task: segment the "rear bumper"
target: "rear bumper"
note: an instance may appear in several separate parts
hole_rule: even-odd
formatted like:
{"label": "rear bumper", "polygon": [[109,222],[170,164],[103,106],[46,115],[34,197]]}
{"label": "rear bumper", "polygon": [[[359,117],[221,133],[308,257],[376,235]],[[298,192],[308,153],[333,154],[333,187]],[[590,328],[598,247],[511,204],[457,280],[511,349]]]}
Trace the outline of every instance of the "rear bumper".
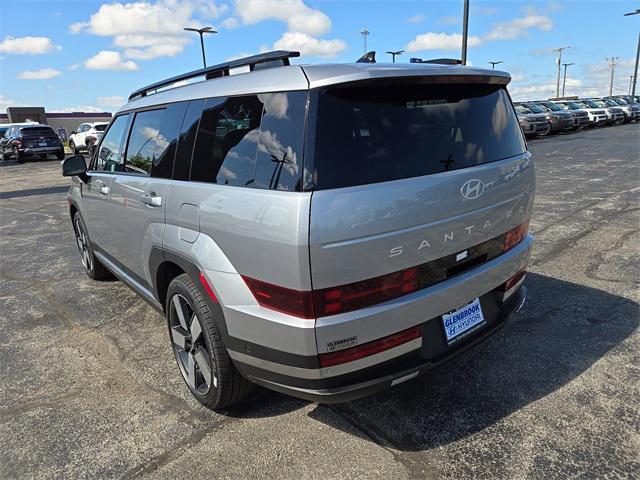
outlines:
{"label": "rear bumper", "polygon": [[19,153],[26,155],[35,155],[52,154],[56,154],[64,151],[64,146],[48,146],[46,147],[28,147],[19,149]]}
{"label": "rear bumper", "polygon": [[[365,397],[436,370],[458,356],[484,342],[503,327],[513,314],[520,310],[526,299],[526,287],[522,286],[504,303],[498,306],[496,310],[490,313],[486,326],[475,333],[462,343],[437,354],[437,349],[431,346],[432,342],[427,342],[412,355],[406,355],[402,358],[376,365],[376,371],[364,371],[359,374],[360,378],[352,382],[346,381],[345,384],[326,388],[306,388],[278,382],[277,379],[270,379],[253,376],[249,367],[249,378],[258,385],[286,394],[307,400],[322,403],[341,403]],[[435,325],[441,319],[437,318],[424,323],[423,334],[433,333]],[[482,298],[483,308],[492,299]],[[238,365],[241,370],[247,370],[246,366]],[[492,291],[484,297],[497,294]]]}

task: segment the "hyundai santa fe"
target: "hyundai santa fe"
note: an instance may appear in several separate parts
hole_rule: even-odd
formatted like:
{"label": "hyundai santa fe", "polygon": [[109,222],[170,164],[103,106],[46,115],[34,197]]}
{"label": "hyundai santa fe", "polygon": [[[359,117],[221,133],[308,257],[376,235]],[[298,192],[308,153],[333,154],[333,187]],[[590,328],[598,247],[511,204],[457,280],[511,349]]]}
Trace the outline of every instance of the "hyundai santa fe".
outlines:
{"label": "hyundai santa fe", "polygon": [[[228,407],[249,394],[255,384],[305,399],[327,403],[351,400],[412,379],[437,367],[447,368],[447,361],[490,337],[524,304],[526,292],[523,282],[533,240],[527,232],[534,198],[534,167],[506,87],[510,80],[508,73],[454,65],[361,63],[328,65],[289,65],[297,53],[277,51],[241,59],[167,79],[134,92],[109,124],[88,166],[80,155],[64,161],[63,174],[72,178],[67,201],[81,261],[88,276],[97,280],[114,274],[166,317],[168,340],[187,387],[199,401],[213,410]],[[171,88],[172,84],[197,77],[204,80]]]}

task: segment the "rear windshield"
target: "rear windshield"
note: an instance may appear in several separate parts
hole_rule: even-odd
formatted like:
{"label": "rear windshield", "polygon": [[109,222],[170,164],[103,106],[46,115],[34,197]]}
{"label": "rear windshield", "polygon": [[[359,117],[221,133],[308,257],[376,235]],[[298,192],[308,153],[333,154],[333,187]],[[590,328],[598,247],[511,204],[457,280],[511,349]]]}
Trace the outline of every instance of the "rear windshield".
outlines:
{"label": "rear windshield", "polygon": [[313,189],[324,189],[360,185],[414,177],[474,166],[522,154],[526,149],[522,134],[507,93],[503,87],[492,85],[433,85],[336,87],[322,90],[318,95],[315,153],[311,170]]}
{"label": "rear windshield", "polygon": [[55,133],[51,128],[47,127],[30,127],[26,128],[22,128],[20,132],[24,135],[55,135]]}
{"label": "rear windshield", "polygon": [[94,129],[97,131],[104,131],[107,125],[108,124],[101,124],[99,125],[94,125]]}

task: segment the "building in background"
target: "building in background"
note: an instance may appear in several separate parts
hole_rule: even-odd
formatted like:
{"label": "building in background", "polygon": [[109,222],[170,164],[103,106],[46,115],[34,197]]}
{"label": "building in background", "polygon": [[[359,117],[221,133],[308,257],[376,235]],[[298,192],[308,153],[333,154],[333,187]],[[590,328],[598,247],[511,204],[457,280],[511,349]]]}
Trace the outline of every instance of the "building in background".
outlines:
{"label": "building in background", "polygon": [[71,132],[77,129],[79,125],[83,123],[100,122],[109,122],[112,116],[111,112],[99,112],[95,113],[91,112],[46,112],[44,107],[8,107],[5,114],[0,113],[0,124],[13,123],[19,123],[31,121],[49,125],[62,137],[66,140]]}

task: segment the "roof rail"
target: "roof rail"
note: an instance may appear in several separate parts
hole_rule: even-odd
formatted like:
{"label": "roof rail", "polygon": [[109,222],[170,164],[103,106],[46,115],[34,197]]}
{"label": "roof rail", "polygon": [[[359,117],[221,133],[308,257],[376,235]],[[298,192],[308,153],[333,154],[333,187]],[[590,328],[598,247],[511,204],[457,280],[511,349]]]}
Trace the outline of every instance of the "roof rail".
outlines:
{"label": "roof rail", "polygon": [[300,53],[296,51],[290,51],[278,50],[233,60],[216,65],[196,70],[172,77],[149,85],[135,91],[128,98],[129,101],[146,96],[148,93],[181,81],[203,76],[208,80],[229,75],[230,70],[238,67],[249,66],[250,72],[259,69],[290,65],[289,59],[295,57],[299,57]]}
{"label": "roof rail", "polygon": [[430,59],[426,60],[419,58],[410,58],[410,63],[425,63],[434,64],[455,65],[459,65],[463,62],[459,59],[442,58],[438,59]]}

